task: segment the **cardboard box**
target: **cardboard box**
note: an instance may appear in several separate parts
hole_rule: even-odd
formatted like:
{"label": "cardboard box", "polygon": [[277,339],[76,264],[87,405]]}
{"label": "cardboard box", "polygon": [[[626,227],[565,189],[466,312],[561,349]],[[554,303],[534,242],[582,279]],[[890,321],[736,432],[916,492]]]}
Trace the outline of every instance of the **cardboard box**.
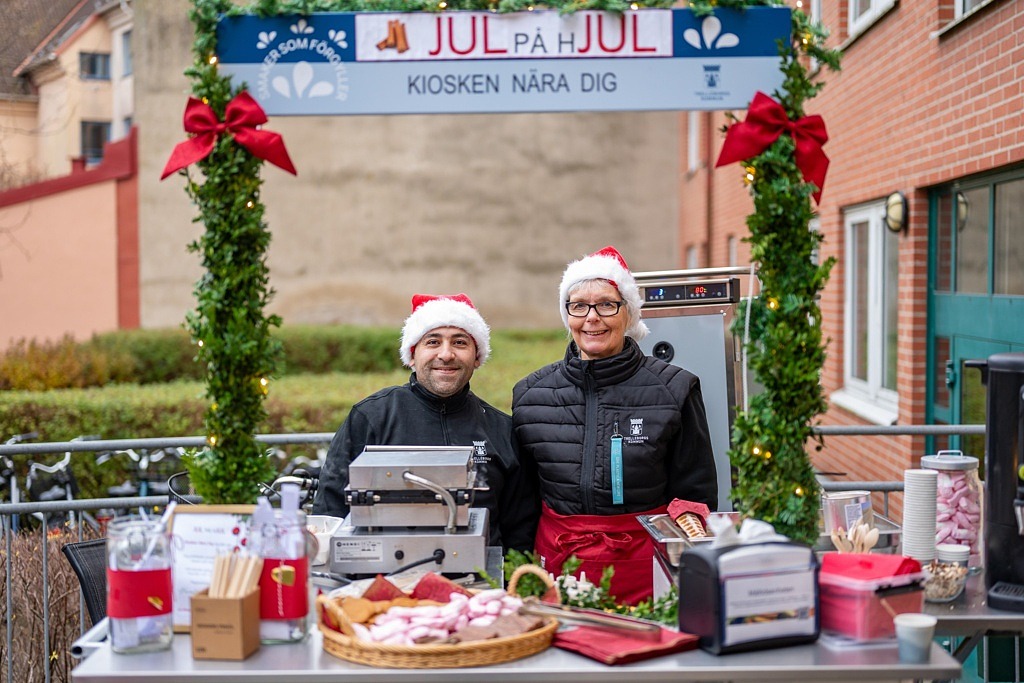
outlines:
{"label": "cardboard box", "polygon": [[260,591],[258,587],[243,598],[211,599],[205,590],[191,597],[191,630],[193,659],[244,660],[260,648]]}

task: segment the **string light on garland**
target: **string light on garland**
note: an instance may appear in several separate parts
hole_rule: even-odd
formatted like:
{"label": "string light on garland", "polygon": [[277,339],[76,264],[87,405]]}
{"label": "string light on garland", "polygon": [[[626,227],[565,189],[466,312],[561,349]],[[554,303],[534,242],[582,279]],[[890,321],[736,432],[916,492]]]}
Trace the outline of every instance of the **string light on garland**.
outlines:
{"label": "string light on garland", "polygon": [[259,382],[260,390],[263,395],[267,395],[269,391],[269,380],[265,377],[260,377]]}
{"label": "string light on garland", "polygon": [[204,345],[204,341],[201,339],[197,341],[197,347],[198,345],[201,349]]}
{"label": "string light on garland", "polygon": [[211,65],[216,65],[218,61],[218,59],[216,55],[211,55],[208,59],[208,63]]}
{"label": "string light on garland", "polygon": [[[765,386],[735,418],[729,455],[736,472],[731,498],[735,509],[742,514],[773,524],[778,532],[804,544],[817,541],[818,487],[807,446],[810,440],[822,443],[810,425],[827,408],[818,374],[824,362],[824,347],[817,298],[827,281],[835,258],[810,259],[805,256],[822,241],[807,228],[815,213],[811,201],[819,201],[828,162],[820,148],[828,139],[820,115],[805,113],[807,101],[818,93],[824,70],[838,71],[841,52],[823,46],[827,34],[804,13],[810,4],[805,0],[781,3],[764,0],[688,0],[696,16],[706,16],[720,6],[735,9],[765,5],[790,4],[790,40],[779,46],[785,85],[773,91],[774,98],[758,92],[750,103],[745,122],[735,120],[725,128],[726,138],[717,166],[740,161],[739,185],[745,185],[754,203],[746,220],[752,262],[758,262],[762,290],[761,305],[750,309],[758,314],[757,325],[751,324],[747,350],[751,372]],[[734,335],[742,334],[749,316],[737,316],[731,329]],[[812,80],[805,55],[813,55],[815,74]]]}
{"label": "string light on garland", "polygon": [[633,3],[630,5],[630,9],[635,11],[639,9],[639,4],[637,3]]}
{"label": "string light on garland", "polygon": [[255,204],[252,200],[248,200],[246,204],[246,208],[250,209],[254,208]]}
{"label": "string light on garland", "polygon": [[218,442],[218,439],[216,435],[209,435],[207,439],[207,441],[208,445],[215,448]]}
{"label": "string light on garland", "polygon": [[447,4],[448,3],[443,0],[442,1],[438,3],[438,9],[443,10],[447,8]]}

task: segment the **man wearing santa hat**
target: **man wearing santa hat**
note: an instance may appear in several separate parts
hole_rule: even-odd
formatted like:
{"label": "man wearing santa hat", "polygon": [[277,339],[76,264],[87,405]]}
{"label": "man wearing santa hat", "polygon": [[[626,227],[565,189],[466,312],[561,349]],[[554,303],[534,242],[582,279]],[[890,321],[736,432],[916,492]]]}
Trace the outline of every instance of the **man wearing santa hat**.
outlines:
{"label": "man wearing santa hat", "polygon": [[403,327],[400,354],[404,364],[413,369],[408,383],[383,389],[356,404],[332,440],[321,475],[313,509],[316,514],[344,516],[350,511],[343,492],[348,483],[348,466],[368,445],[473,446],[478,478],[489,490],[477,492],[474,506],[489,509],[489,544],[524,551],[531,550],[540,506],[534,478],[526,476],[518,461],[511,440],[511,418],[471,393],[469,382],[474,372],[490,356],[489,328],[466,294],[448,296],[414,295],[411,313]]}
{"label": "man wearing santa hat", "polygon": [[596,581],[607,566],[615,567],[610,590],[619,601],[634,604],[652,596],[653,544],[637,520],[637,514],[662,514],[675,499],[717,508],[717,477],[699,378],[682,368],[643,354],[637,342],[649,332],[640,315],[642,300],[639,288],[622,255],[610,246],[567,265],[559,289],[559,312],[571,338],[563,360],[538,370],[516,384],[513,390],[514,435],[523,465],[537,471],[543,507],[536,535],[536,549],[546,570],[559,574],[566,559],[574,554],[581,561],[580,570]]}

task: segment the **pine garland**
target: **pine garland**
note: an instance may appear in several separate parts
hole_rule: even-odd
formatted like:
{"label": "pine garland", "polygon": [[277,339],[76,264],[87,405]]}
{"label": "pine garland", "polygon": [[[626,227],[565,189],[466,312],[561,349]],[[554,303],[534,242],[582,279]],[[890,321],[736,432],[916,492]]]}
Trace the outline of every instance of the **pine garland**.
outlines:
{"label": "pine garland", "polygon": [[[814,187],[805,183],[795,164],[791,137],[783,134],[768,150],[746,163],[755,210],[747,219],[752,258],[758,265],[763,295],[751,305],[752,332],[747,351],[755,377],[765,388],[735,420],[730,456],[737,474],[733,502],[739,511],[773,524],[791,538],[810,543],[817,537],[818,488],[804,447],[813,437],[810,425],[826,409],[819,378],[825,355],[817,297],[824,287],[834,260],[815,265],[810,260],[822,237],[808,230]],[[211,155],[199,163],[202,181],[189,177],[186,190],[198,207],[207,232],[189,248],[201,255],[206,272],[195,286],[197,308],[186,321],[198,346],[197,358],[206,368],[208,398],[213,401],[205,416],[210,448],[192,460],[189,471],[198,492],[211,502],[249,502],[256,498],[258,485],[274,472],[253,436],[266,415],[263,400],[281,352],[269,333],[281,320],[262,311],[272,295],[265,258],[271,236],[263,219],[259,172],[263,163],[223,135]],[[219,116],[239,89],[218,74],[215,63],[217,22],[223,14],[268,16],[333,11],[393,11],[492,10],[507,12],[543,7],[566,13],[583,10],[625,11],[635,4],[624,0],[551,0],[535,4],[529,0],[258,0],[241,7],[228,0],[194,0],[190,15],[195,25],[194,64],[186,73],[193,80],[193,94],[207,102]],[[831,70],[839,69],[839,52],[823,48],[826,33],[795,9],[790,44],[779,45],[785,82],[773,95],[793,120],[802,116],[804,105],[824,84],[811,82],[806,65],[809,57]],[[781,5],[773,0],[691,0],[690,7],[700,16],[717,9]],[[638,7],[672,8],[673,0],[643,0]]]}
{"label": "pine garland", "polygon": [[[825,357],[825,343],[821,330],[821,313],[817,301],[834,263],[833,257],[817,266],[812,259],[823,238],[820,233],[809,231],[809,221],[815,216],[810,199],[817,188],[805,182],[794,160],[794,145],[791,137],[783,134],[765,152],[746,162],[743,171],[754,201],[754,211],[747,219],[752,262],[757,263],[762,295],[750,303],[750,340],[746,347],[749,364],[763,391],[750,399],[749,409],[738,414],[734,423],[730,460],[736,471],[733,504],[743,515],[772,523],[778,531],[795,540],[813,545],[818,536],[819,488],[805,448],[813,439],[821,449],[821,438],[812,433],[812,424],[826,408],[820,377]],[[812,25],[802,11],[792,12],[791,42],[780,46],[784,83],[772,96],[783,106],[792,121],[804,116],[804,102],[816,95],[825,84],[811,81],[806,65],[809,57],[832,70],[839,70],[839,52],[822,47],[827,34],[820,26]],[[733,0],[696,0],[690,4],[700,14],[714,7],[739,7],[777,3]],[[742,336],[746,309],[734,321],[733,333]]]}
{"label": "pine garland", "polygon": [[[263,402],[282,353],[280,343],[271,337],[271,328],[280,326],[280,317],[265,315],[264,310],[272,296],[266,259],[271,235],[263,219],[265,209],[260,197],[262,160],[250,154],[227,135],[221,135],[210,155],[197,164],[203,179],[188,178],[186,191],[198,208],[206,232],[188,248],[199,255],[205,272],[193,288],[198,307],[185,320],[197,347],[197,360],[206,370],[206,396],[211,403],[204,416],[208,448],[185,460],[193,486],[207,503],[252,503],[258,498],[260,482],[269,482],[277,471],[254,436],[267,415]],[[231,8],[226,0],[212,2],[196,1],[190,14],[196,28],[193,66],[185,72],[193,81],[193,95],[207,103],[222,121],[228,103],[237,92],[228,78],[218,75],[215,63],[215,29],[221,13]]]}

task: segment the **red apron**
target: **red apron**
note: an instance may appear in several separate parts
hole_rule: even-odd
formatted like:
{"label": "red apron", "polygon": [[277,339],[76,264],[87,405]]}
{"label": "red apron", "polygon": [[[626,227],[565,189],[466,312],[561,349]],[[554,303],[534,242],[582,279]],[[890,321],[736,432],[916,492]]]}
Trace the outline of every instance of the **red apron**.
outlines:
{"label": "red apron", "polygon": [[540,555],[543,568],[556,576],[560,574],[563,563],[573,554],[582,562],[579,572],[586,572],[588,581],[599,584],[605,566],[612,565],[615,571],[611,581],[611,592],[618,603],[635,604],[653,596],[653,566],[654,542],[635,517],[640,514],[649,515],[666,513],[666,506],[640,513],[612,515],[560,515],[543,503],[536,538],[536,552]]}

